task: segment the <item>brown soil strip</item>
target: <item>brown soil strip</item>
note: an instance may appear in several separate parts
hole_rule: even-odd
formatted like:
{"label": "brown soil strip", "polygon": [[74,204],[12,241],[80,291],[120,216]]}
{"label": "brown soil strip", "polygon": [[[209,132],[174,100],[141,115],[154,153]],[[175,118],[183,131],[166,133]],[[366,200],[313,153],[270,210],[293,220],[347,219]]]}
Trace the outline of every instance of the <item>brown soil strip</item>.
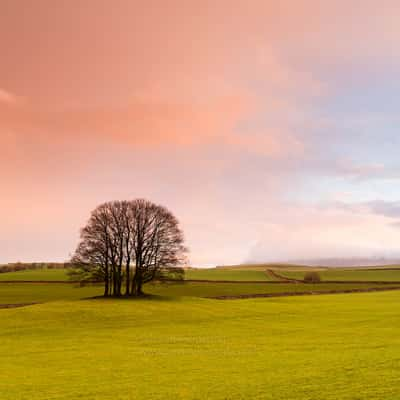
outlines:
{"label": "brown soil strip", "polygon": [[229,295],[219,296],[205,297],[210,299],[225,300],[247,299],[256,298],[261,298],[284,297],[297,296],[316,295],[335,294],[358,293],[378,292],[383,291],[387,291],[400,290],[400,285],[395,287],[374,288],[358,289],[330,290],[326,291],[295,292],[272,293],[260,294]]}
{"label": "brown soil strip", "polygon": [[40,303],[20,303],[18,304],[0,304],[0,309],[4,309],[17,308],[24,307],[32,305],[38,304]]}

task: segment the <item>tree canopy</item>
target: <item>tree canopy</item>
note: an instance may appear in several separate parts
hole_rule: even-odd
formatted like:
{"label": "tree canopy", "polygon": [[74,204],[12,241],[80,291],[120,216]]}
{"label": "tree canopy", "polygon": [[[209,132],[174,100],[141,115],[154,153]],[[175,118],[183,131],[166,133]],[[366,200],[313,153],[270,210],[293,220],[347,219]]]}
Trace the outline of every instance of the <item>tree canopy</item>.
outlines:
{"label": "tree canopy", "polygon": [[85,227],[81,230],[80,241],[71,260],[75,267],[71,275],[83,282],[98,280],[104,281],[104,295],[121,296],[125,285],[124,294],[136,296],[143,294],[143,287],[145,283],[164,276],[171,272],[175,277],[181,275],[183,270],[178,268],[186,259],[187,250],[184,244],[184,236],[177,219],[168,209],[144,199],[138,199],[131,201],[114,201],[105,203],[97,207],[91,214],[90,218]]}

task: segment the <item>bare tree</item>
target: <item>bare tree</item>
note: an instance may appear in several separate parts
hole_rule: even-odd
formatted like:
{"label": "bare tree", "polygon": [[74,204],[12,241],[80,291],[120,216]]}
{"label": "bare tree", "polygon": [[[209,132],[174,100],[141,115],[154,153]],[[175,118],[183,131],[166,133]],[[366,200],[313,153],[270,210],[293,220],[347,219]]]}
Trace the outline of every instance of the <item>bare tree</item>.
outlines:
{"label": "bare tree", "polygon": [[[82,282],[95,279],[102,279],[104,283],[104,295],[120,296],[122,292],[122,284],[125,279],[125,295],[139,296],[143,294],[143,285],[147,282],[165,276],[165,271],[176,267],[185,260],[186,249],[184,245],[184,238],[177,219],[164,207],[155,204],[143,199],[129,201],[115,201],[102,204],[93,211],[87,224],[81,231],[81,240],[72,259],[73,264],[77,267],[73,273],[75,279],[79,278]],[[134,273],[131,274],[131,263],[135,263]]]}
{"label": "bare tree", "polygon": [[134,246],[134,223],[132,223],[133,218],[132,207],[130,202],[124,202],[123,205],[124,210],[121,221],[124,228],[123,250],[125,255],[125,295],[128,296],[131,294],[130,288],[131,282],[131,263],[134,256],[133,252]]}
{"label": "bare tree", "polygon": [[81,240],[79,243],[71,262],[75,267],[70,274],[72,278],[79,279],[83,282],[94,280],[104,280],[104,295],[107,296],[112,293],[110,284],[111,278],[111,268],[114,256],[112,249],[113,242],[112,237],[110,212],[111,204],[105,203],[96,208],[92,213],[87,225],[81,231]]}
{"label": "bare tree", "polygon": [[171,212],[164,207],[155,204],[143,199],[139,199],[131,202],[132,214],[132,230],[134,233],[133,255],[135,260],[135,273],[132,282],[132,294],[139,296],[143,293],[143,284],[155,279],[160,272],[165,268],[175,267],[185,260],[185,254],[187,250],[184,245],[184,238],[177,219]]}

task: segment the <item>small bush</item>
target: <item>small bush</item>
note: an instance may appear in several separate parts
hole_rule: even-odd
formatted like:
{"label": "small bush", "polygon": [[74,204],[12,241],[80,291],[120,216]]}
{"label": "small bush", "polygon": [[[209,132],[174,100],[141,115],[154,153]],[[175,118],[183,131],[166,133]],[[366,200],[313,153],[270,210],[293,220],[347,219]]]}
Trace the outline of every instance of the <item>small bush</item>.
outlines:
{"label": "small bush", "polygon": [[304,277],[304,282],[309,283],[317,283],[321,282],[321,278],[318,272],[314,271],[309,271],[311,272],[307,272]]}

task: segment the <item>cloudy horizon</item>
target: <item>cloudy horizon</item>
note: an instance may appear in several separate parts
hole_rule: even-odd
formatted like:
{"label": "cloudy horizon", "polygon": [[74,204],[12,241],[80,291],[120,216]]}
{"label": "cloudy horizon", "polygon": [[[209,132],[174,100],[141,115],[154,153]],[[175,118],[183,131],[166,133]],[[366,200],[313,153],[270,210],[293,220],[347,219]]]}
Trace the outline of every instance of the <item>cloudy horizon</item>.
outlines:
{"label": "cloudy horizon", "polygon": [[400,48],[399,4],[395,1],[364,1],[361,8],[356,2],[284,1],[171,1],[167,3],[119,1],[4,1],[0,5],[0,46],[3,56],[0,65],[0,177],[2,185],[0,216],[0,262],[29,261],[66,261],[75,248],[79,233],[93,208],[106,200],[144,198],[165,205],[179,218],[186,237],[192,265],[237,264],[246,261],[270,261],[309,258],[348,257],[399,257],[400,217],[400,171],[398,123]]}

